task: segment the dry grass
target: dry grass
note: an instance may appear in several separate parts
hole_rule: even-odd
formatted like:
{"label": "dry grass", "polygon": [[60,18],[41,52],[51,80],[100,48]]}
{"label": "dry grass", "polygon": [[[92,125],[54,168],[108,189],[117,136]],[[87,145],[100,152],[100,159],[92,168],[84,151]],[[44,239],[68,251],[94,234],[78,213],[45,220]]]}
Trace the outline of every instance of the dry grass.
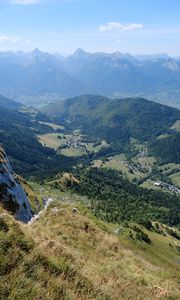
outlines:
{"label": "dry grass", "polygon": [[[35,241],[44,252],[49,256],[54,256],[58,259],[63,256],[67,257],[75,269],[80,271],[82,276],[88,279],[89,282],[93,283],[95,290],[99,290],[102,295],[106,295],[107,299],[151,299],[162,298],[161,293],[163,294],[163,299],[167,299],[171,296],[177,299],[179,295],[178,282],[178,267],[169,261],[173,258],[174,253],[168,254],[171,250],[168,245],[170,238],[166,241],[165,237],[161,236],[160,241],[157,234],[151,232],[151,239],[155,239],[155,245],[151,246],[141,245],[134,247],[133,242],[118,237],[103,230],[101,222],[98,223],[92,219],[80,208],[78,214],[73,214],[72,211],[73,206],[69,205],[56,204],[58,208],[57,214],[54,214],[50,208],[41,221],[33,225],[32,232],[36,231],[36,237]],[[160,250],[164,245],[165,251],[162,261],[159,254],[158,259],[154,258],[156,249]],[[160,244],[158,249],[156,243]],[[146,256],[142,253],[146,251]],[[159,259],[159,266],[157,262]]]}
{"label": "dry grass", "polygon": [[44,146],[57,150],[59,146],[63,145],[64,143],[64,141],[63,140],[58,138],[58,136],[62,136],[61,135],[60,133],[50,133],[46,134],[40,135],[37,136],[40,143]]}
{"label": "dry grass", "polygon": [[[2,261],[11,262],[13,256],[14,265],[1,277],[0,290],[0,299],[26,299],[30,300],[47,299],[71,299],[84,300],[89,299],[114,300],[147,299],[151,300],[158,299],[179,299],[180,292],[179,287],[179,265],[175,262],[178,257],[175,247],[175,239],[152,232],[148,233],[152,241],[151,245],[141,242],[136,242],[123,235],[119,236],[112,233],[116,226],[98,221],[83,205],[76,203],[64,203],[56,200],[48,209],[41,218],[30,226],[18,223],[6,214],[5,221],[9,227],[8,231],[1,230],[1,240],[12,243],[6,252],[1,253],[1,267],[5,265]],[[78,209],[78,213],[73,213],[74,206]],[[174,246],[169,246],[170,241]]]}
{"label": "dry grass", "polygon": [[180,131],[180,120],[177,120],[171,128],[172,129],[177,130],[175,131]]}
{"label": "dry grass", "polygon": [[35,213],[42,209],[43,207],[42,198],[39,192],[39,191],[33,189],[32,185],[31,185],[22,177],[18,175],[15,175],[17,180],[20,182],[23,188],[27,195],[33,211]]}

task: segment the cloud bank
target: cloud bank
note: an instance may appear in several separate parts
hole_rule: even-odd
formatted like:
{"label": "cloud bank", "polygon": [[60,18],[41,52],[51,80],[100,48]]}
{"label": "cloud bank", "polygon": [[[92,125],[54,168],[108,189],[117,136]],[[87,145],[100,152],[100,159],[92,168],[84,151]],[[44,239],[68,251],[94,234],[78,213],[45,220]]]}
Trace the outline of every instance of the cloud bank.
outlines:
{"label": "cloud bank", "polygon": [[15,43],[19,41],[18,40],[16,37],[4,35],[0,35],[0,43],[9,42]]}
{"label": "cloud bank", "polygon": [[105,32],[114,30],[125,31],[130,31],[140,29],[141,29],[145,26],[141,23],[136,23],[122,24],[118,22],[110,22],[108,23],[100,26],[99,29],[100,32]]}
{"label": "cloud bank", "polygon": [[37,4],[41,2],[41,0],[11,0],[10,3],[13,4],[22,5],[26,5]]}

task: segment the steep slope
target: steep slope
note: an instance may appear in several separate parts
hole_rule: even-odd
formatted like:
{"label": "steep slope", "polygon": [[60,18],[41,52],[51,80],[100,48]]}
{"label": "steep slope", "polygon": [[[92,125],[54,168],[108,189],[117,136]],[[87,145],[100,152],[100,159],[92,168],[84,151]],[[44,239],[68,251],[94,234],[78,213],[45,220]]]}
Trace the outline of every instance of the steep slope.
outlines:
{"label": "steep slope", "polygon": [[32,214],[31,207],[25,192],[22,187],[16,176],[13,172],[12,168],[6,155],[6,154],[2,148],[0,148],[0,203],[8,210],[15,215],[16,218],[22,221],[27,222],[32,218]]}
{"label": "steep slope", "polygon": [[[44,299],[71,300],[106,299],[110,300],[129,299],[149,300],[162,299],[167,300],[179,298],[179,268],[178,241],[167,233],[168,228],[162,227],[162,234],[147,230],[142,226],[136,225],[150,237],[151,245],[139,240],[129,238],[130,231],[134,236],[135,230],[122,226],[118,235],[117,226],[99,221],[81,204],[75,203],[64,203],[56,201],[42,214],[40,219],[30,226],[19,224],[0,209],[0,235],[1,239],[0,262],[1,279],[0,284],[0,299],[24,299],[31,300]],[[73,197],[61,195],[69,201]],[[73,213],[73,207],[77,207],[77,212]],[[129,225],[134,228],[135,224]]]}
{"label": "steep slope", "polygon": [[39,120],[45,121],[43,120],[48,118],[37,112],[33,113],[25,112],[21,112],[13,109],[9,109],[3,106],[0,106],[0,144],[3,146],[12,162],[14,168],[17,173],[21,175],[26,176],[30,174],[39,174],[50,175],[55,172],[56,173],[60,169],[66,169],[72,163],[72,159],[67,159],[59,155],[53,150],[42,146],[37,139],[37,135],[47,132],[51,132],[53,129],[47,125],[39,122]]}

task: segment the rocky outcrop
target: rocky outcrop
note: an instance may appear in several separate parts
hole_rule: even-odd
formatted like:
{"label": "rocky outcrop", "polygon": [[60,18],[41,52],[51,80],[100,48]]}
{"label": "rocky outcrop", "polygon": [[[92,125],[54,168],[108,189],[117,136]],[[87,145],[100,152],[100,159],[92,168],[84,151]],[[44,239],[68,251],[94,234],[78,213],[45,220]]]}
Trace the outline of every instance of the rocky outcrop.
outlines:
{"label": "rocky outcrop", "polygon": [[15,217],[15,218],[24,222],[29,222],[32,217],[32,212],[30,204],[26,194],[17,178],[14,173],[4,150],[0,147],[0,202],[3,206],[3,207],[11,212]]}

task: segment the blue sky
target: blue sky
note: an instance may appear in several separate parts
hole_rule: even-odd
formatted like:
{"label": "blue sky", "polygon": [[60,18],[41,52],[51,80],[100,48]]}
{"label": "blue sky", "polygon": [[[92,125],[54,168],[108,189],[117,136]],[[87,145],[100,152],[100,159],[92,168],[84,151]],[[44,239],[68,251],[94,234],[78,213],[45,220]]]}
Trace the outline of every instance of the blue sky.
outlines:
{"label": "blue sky", "polygon": [[180,0],[0,0],[0,51],[9,50],[17,50],[30,51],[35,48],[45,51],[54,52],[58,52],[64,55],[72,54],[79,47],[91,52],[99,51],[110,52],[118,51],[123,52],[128,52],[134,54],[165,53],[172,55],[180,55]]}

